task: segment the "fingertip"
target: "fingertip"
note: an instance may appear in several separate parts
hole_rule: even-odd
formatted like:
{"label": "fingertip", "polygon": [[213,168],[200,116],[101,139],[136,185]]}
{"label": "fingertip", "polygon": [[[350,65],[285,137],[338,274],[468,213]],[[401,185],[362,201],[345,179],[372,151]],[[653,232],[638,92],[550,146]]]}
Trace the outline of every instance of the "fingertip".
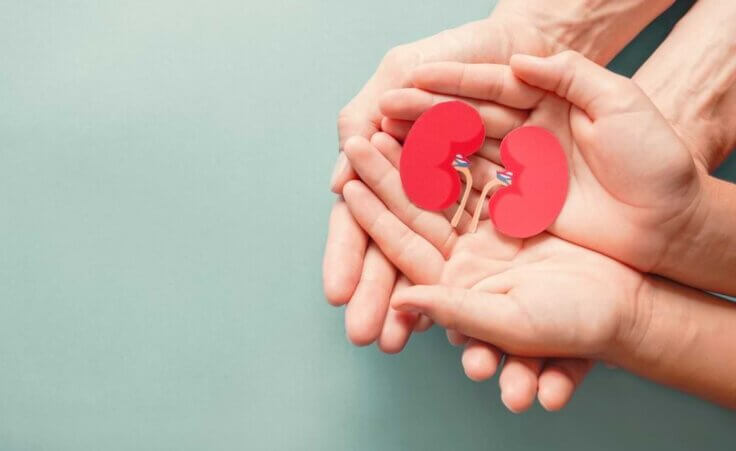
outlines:
{"label": "fingertip", "polygon": [[424,313],[422,306],[418,299],[417,293],[421,293],[418,289],[421,287],[415,285],[415,286],[401,288],[396,290],[392,296],[390,303],[392,309],[400,312],[415,313]]}
{"label": "fingertip", "polygon": [[344,305],[348,302],[354,290],[354,286],[358,284],[356,280],[354,284],[352,282],[353,276],[348,272],[336,275],[332,277],[323,277],[323,288],[326,300],[331,305],[337,307]]}
{"label": "fingertip", "polygon": [[414,332],[425,332],[430,329],[433,325],[433,321],[428,316],[424,315],[420,315],[414,327]]}
{"label": "fingertip", "polygon": [[395,354],[401,352],[407,344],[415,324],[419,315],[408,312],[389,312],[390,317],[387,321],[378,339],[378,346],[381,351],[388,354]]}
{"label": "fingertip", "polygon": [[522,54],[514,54],[510,59],[509,64],[514,75],[526,81],[534,77],[532,76],[538,73],[545,69],[549,64],[548,59],[532,55]]}
{"label": "fingertip", "polygon": [[539,388],[537,397],[542,407],[549,411],[556,411],[561,409],[569,403],[579,385],[593,366],[594,362],[590,360],[566,359],[561,359],[547,363],[539,378]]}
{"label": "fingertip", "polygon": [[341,151],[338,155],[330,180],[330,190],[336,194],[340,194],[345,183],[357,176],[350,165],[345,153]]}
{"label": "fingertip", "polygon": [[[384,154],[386,149],[390,149],[393,147],[400,147],[400,145],[396,139],[388,133],[384,131],[380,131],[373,135],[370,141],[372,145]],[[384,120],[391,120],[383,117],[382,124]]]}
{"label": "fingertip", "polygon": [[343,187],[343,196],[347,205],[350,209],[350,204],[362,193],[364,186],[362,182],[358,180],[349,180]]}
{"label": "fingertip", "polygon": [[501,395],[501,400],[508,410],[516,414],[522,413],[529,409],[533,405],[535,397],[533,393],[528,388],[519,386],[518,384],[513,384],[508,387],[502,388]]}
{"label": "fingertip", "polygon": [[346,336],[351,343],[356,346],[361,347],[369,345],[376,341],[380,333],[380,329],[373,328],[368,322],[350,315],[345,315],[345,322]]}
{"label": "fingertip", "polygon": [[484,381],[492,377],[496,372],[500,358],[500,354],[489,345],[475,340],[471,340],[466,347],[462,356],[462,364],[465,373],[468,378],[476,382]]}
{"label": "fingertip", "polygon": [[464,344],[468,341],[468,337],[461,333],[455,330],[449,329],[445,333],[450,344],[456,347]]}
{"label": "fingertip", "polygon": [[344,153],[347,157],[348,160],[354,159],[367,150],[370,149],[371,144],[365,137],[361,136],[354,136],[347,139],[343,147]]}
{"label": "fingertip", "polygon": [[546,410],[551,412],[561,410],[570,400],[575,388],[574,382],[563,374],[558,372],[551,372],[545,369],[545,373],[540,377],[539,386],[537,397],[541,406]]}
{"label": "fingertip", "polygon": [[504,367],[499,378],[499,386],[501,390],[501,397],[502,401],[507,408],[514,413],[520,413],[525,411],[530,408],[533,404],[537,394],[538,382],[538,376],[541,365],[541,361],[536,359],[513,357],[507,357]]}
{"label": "fingertip", "polygon": [[390,117],[394,115],[396,108],[400,103],[401,89],[391,89],[386,91],[379,97],[378,102],[379,111],[385,116]]}
{"label": "fingertip", "polygon": [[[330,215],[328,236],[323,259],[322,276],[324,293],[328,303],[334,306],[341,306],[348,302],[357,286],[360,278],[367,237],[352,216],[345,202],[339,201],[333,207]],[[344,246],[345,242],[349,242],[351,246]]]}
{"label": "fingertip", "polygon": [[381,121],[381,127],[382,131],[398,143],[398,141],[404,141],[413,125],[412,121],[397,119],[393,119],[388,117],[384,117]]}

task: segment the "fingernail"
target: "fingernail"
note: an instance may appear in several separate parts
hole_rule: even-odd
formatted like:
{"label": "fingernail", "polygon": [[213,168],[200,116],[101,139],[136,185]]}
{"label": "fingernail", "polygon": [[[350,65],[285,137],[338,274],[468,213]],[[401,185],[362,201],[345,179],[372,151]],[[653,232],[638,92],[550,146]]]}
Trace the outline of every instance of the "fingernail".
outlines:
{"label": "fingernail", "polygon": [[333,191],[337,188],[337,183],[339,179],[345,171],[348,163],[344,152],[340,151],[332,173],[330,182],[330,186]]}

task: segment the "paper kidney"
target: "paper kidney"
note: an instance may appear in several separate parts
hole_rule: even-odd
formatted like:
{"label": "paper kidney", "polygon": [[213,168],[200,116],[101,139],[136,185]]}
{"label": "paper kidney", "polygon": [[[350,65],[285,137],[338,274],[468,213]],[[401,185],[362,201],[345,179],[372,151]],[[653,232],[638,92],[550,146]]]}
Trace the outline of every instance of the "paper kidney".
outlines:
{"label": "paper kidney", "polygon": [[503,140],[500,147],[501,160],[507,171],[512,174],[512,182],[509,186],[498,189],[492,196],[489,202],[489,217],[499,231],[508,236],[522,238],[533,236],[545,230],[555,221],[561,210],[567,195],[569,177],[567,159],[563,149],[554,134],[541,127],[525,126],[511,131]]}
{"label": "paper kidney", "polygon": [[414,204],[426,210],[438,211],[448,208],[458,199],[461,189],[460,179],[452,164],[455,156],[459,154],[466,158],[479,150],[483,143],[485,135],[485,128],[479,113],[468,104],[458,101],[451,101],[438,104],[424,112],[414,123],[405,140],[400,160],[400,175],[404,191]]}

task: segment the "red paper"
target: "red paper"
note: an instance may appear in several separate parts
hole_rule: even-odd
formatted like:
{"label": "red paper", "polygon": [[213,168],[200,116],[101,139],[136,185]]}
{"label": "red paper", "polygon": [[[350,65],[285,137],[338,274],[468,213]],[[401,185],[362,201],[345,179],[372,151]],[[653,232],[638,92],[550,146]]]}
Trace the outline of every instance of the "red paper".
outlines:
{"label": "red paper", "polygon": [[515,129],[503,139],[500,149],[501,160],[507,171],[512,172],[512,182],[510,186],[502,188],[495,192],[489,202],[489,216],[498,230],[508,236],[522,238],[533,236],[545,230],[555,221],[563,206],[568,191],[568,165],[564,151],[556,137],[546,129],[539,127],[526,126]]}
{"label": "red paper", "polygon": [[459,154],[466,158],[481,148],[485,135],[485,128],[479,113],[468,104],[458,101],[451,101],[438,104],[424,112],[414,123],[405,140],[400,161],[400,173],[404,191],[412,202],[423,209],[435,211],[444,210],[457,201],[461,191],[461,184],[459,175],[452,166],[455,155]]}

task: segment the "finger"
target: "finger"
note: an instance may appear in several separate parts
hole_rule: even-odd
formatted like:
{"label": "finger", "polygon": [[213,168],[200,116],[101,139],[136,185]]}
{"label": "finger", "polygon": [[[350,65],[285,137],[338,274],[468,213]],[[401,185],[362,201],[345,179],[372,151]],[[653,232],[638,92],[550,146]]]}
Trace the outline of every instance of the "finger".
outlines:
{"label": "finger", "polygon": [[328,233],[323,264],[323,284],[325,295],[329,303],[333,305],[343,305],[350,299],[360,279],[364,255],[367,243],[367,236],[353,217],[344,201],[340,200],[334,204],[330,217]]}
{"label": "finger", "polygon": [[[401,152],[401,145],[391,136],[386,133],[377,133],[371,138],[371,142],[391,164],[398,171]],[[467,210],[467,205],[466,208],[461,214],[460,220],[455,230],[461,233],[466,233],[472,218],[472,211]],[[459,205],[460,197],[453,208],[447,209],[441,212],[447,222],[450,223]]]}
{"label": "finger", "polygon": [[405,120],[395,119],[384,117],[381,122],[381,128],[383,132],[387,133],[402,143],[404,141],[407,135],[413,124],[413,121],[409,121]]}
{"label": "finger", "polygon": [[[459,99],[455,97],[436,94],[414,88],[406,88],[388,91],[382,95],[379,101],[382,114],[393,119],[413,121],[429,108],[440,103]],[[462,98],[461,100],[473,106],[479,113],[485,126],[486,136],[493,138],[502,138],[512,130],[522,125],[528,116],[527,112],[502,106],[491,102]]]}
{"label": "finger", "polygon": [[420,315],[414,327],[414,331],[417,332],[424,332],[428,330],[432,327],[433,323],[433,322],[430,318],[425,315]]}
{"label": "finger", "polygon": [[632,110],[640,100],[638,88],[628,79],[603,68],[574,51],[566,51],[556,55],[544,58],[527,55],[515,55],[511,58],[510,65],[515,75],[527,83],[552,92],[567,100],[585,112],[593,120],[603,115]]}
{"label": "finger", "polygon": [[448,329],[447,328],[446,333],[447,338],[451,345],[455,346],[459,346],[463,345],[468,341],[468,337],[454,330]]}
{"label": "finger", "polygon": [[[383,328],[378,341],[378,346],[382,351],[391,354],[399,353],[404,348],[410,337],[412,331],[418,321],[419,315],[411,312],[402,312],[389,308]],[[404,288],[409,286],[409,281],[401,275],[397,280],[394,291]]]}
{"label": "finger", "polygon": [[369,234],[391,262],[414,283],[435,283],[439,278],[445,262],[443,255],[433,245],[410,229],[405,224],[389,211],[383,203],[362,183],[354,180],[344,186],[344,195],[348,207],[361,227]]}
{"label": "finger", "polygon": [[365,346],[375,341],[381,332],[389,306],[390,297],[394,287],[396,276],[396,271],[393,265],[388,261],[375,244],[371,242],[366,252],[361,277],[356,289],[345,310],[345,324],[347,336],[351,342],[359,346]]}
{"label": "finger", "polygon": [[550,359],[546,364],[539,377],[537,397],[541,405],[548,411],[556,411],[562,409],[571,399],[576,389],[581,383],[594,364],[593,360],[581,359]]}
{"label": "finger", "polygon": [[527,355],[542,355],[557,351],[544,337],[537,337],[533,328],[523,311],[509,295],[442,286],[417,285],[394,293],[391,304],[394,309],[425,314],[430,317],[438,324],[448,329],[454,329],[465,335],[494,344],[511,353]]}
{"label": "finger", "polygon": [[345,152],[362,181],[368,186],[399,220],[428,241],[441,252],[443,256],[448,256],[457,237],[455,230],[442,214],[421,209],[414,205],[407,197],[404,191],[399,173],[374,145],[362,138],[353,138],[345,144]]}
{"label": "finger", "polygon": [[538,380],[540,372],[543,366],[543,359],[511,356],[507,356],[505,363],[499,378],[499,385],[501,389],[501,397],[502,401],[507,408],[514,413],[520,413],[530,408],[533,404],[537,394]]}
{"label": "finger", "polygon": [[456,62],[438,62],[421,65],[414,69],[410,78],[413,85],[418,88],[442,94],[478,99],[495,102],[509,107],[523,109],[530,109],[536,106],[545,95],[544,91],[526,84],[516,77],[507,65],[489,64],[467,64]]}
{"label": "finger", "polygon": [[[371,143],[379,149],[388,147],[392,150],[391,155],[381,151],[398,170],[401,150],[401,146],[400,142],[405,138],[414,122],[410,121],[397,120],[384,117],[381,124],[387,124],[386,128],[382,126],[383,132],[375,133],[371,139]],[[487,138],[482,146],[474,155],[494,163],[499,166],[502,164],[500,156],[500,140],[491,138]],[[389,140],[394,143],[388,145],[384,144]]]}
{"label": "finger", "polygon": [[371,138],[371,142],[391,164],[394,168],[398,170],[402,148],[398,141],[388,134],[379,132]]}
{"label": "finger", "polygon": [[[342,152],[343,146],[350,136],[362,136],[369,139],[378,129],[380,115],[375,106],[368,108],[357,106],[361,103],[354,100],[353,102],[341,110],[337,117],[337,131],[339,146],[339,152],[332,173],[330,180],[330,189],[334,192],[338,194],[342,193],[342,188],[348,181],[356,178],[355,173]],[[364,98],[369,95],[369,89],[365,94],[361,92],[358,97]]]}
{"label": "finger", "polygon": [[477,155],[473,155],[470,159],[470,170],[473,177],[473,188],[478,191],[481,191],[484,186],[490,181],[497,178],[496,177],[497,172],[503,167],[487,159]]}
{"label": "finger", "polygon": [[496,139],[486,139],[483,145],[479,151],[475,155],[498,165],[502,165],[500,154],[500,140]]}
{"label": "finger", "polygon": [[[471,159],[470,171],[473,177],[473,188],[465,205],[465,211],[462,215],[456,229],[462,233],[467,231],[476,207],[480,199],[480,191],[491,179],[495,178],[496,171],[502,167],[494,162],[500,160],[499,151],[500,141],[487,138],[483,146]],[[371,142],[398,171],[401,152],[401,145],[391,136],[386,133],[379,132],[371,138]],[[455,209],[451,208],[442,212],[448,222],[455,213]],[[487,219],[488,215],[487,208],[481,213],[481,219]],[[459,199],[455,206],[455,208],[459,207]]]}
{"label": "finger", "polygon": [[479,382],[489,379],[494,375],[501,361],[502,353],[495,346],[473,339],[469,339],[463,352],[462,359],[462,365],[468,378],[474,381]]}
{"label": "finger", "polygon": [[357,178],[357,176],[350,165],[344,152],[340,151],[333,169],[330,181],[330,190],[337,194],[341,194],[342,188],[347,181]]}

